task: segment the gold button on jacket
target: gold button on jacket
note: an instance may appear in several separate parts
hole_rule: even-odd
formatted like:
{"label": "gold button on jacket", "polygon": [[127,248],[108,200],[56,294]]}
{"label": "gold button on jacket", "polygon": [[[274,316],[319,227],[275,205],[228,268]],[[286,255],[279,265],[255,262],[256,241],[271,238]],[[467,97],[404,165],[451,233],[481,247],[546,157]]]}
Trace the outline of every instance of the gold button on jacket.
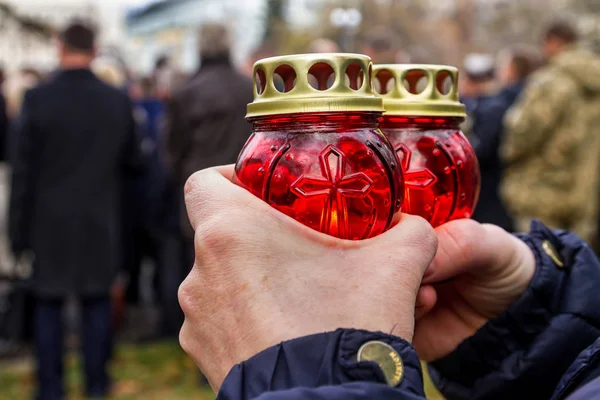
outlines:
{"label": "gold button on jacket", "polygon": [[399,385],[404,375],[404,364],[398,352],[392,346],[380,341],[369,341],[360,348],[357,355],[358,362],[365,361],[370,361],[376,363],[382,371],[388,384],[392,387],[395,387]]}
{"label": "gold button on jacket", "polygon": [[544,240],[542,243],[542,247],[544,251],[552,260],[559,268],[563,268],[564,264],[558,252],[554,246],[548,240]]}

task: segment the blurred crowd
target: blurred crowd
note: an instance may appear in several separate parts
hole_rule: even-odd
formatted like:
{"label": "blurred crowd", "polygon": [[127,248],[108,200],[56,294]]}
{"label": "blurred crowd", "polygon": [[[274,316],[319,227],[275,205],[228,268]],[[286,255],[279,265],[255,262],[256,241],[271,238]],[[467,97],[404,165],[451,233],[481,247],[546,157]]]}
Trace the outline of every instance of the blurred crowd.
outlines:
{"label": "blurred crowd", "polygon": [[[7,77],[0,73],[3,95],[0,100],[0,151],[6,161],[0,180],[9,188],[8,165],[13,172],[8,231],[0,261],[6,266],[33,262],[27,288],[32,300],[33,324],[41,399],[62,398],[62,344],[61,313],[65,296],[75,296],[81,300],[83,347],[88,395],[106,396],[110,384],[106,369],[114,334],[119,330],[125,308],[140,303],[142,266],[150,262],[153,267],[151,290],[161,316],[159,337],[176,337],[183,319],[177,300],[177,290],[194,262],[193,235],[183,203],[184,185],[191,173],[212,166],[233,163],[252,130],[244,118],[247,104],[252,101],[253,62],[275,54],[268,43],[256,49],[247,64],[238,68],[231,63],[227,29],[221,24],[204,25],[200,37],[200,69],[191,76],[182,75],[166,56],[159,58],[150,76],[136,76],[119,59],[95,55],[95,32],[84,23],[74,23],[62,33],[59,47],[61,68],[46,76],[30,68]],[[546,27],[539,47],[512,45],[499,54],[472,54],[466,57],[461,74],[461,97],[469,112],[463,128],[478,154],[482,175],[481,197],[474,218],[481,222],[496,224],[509,231],[525,230],[531,218],[539,218],[551,227],[570,229],[595,244],[598,235],[600,120],[600,58],[579,46],[577,29],[561,20]],[[426,55],[405,50],[397,38],[384,29],[375,29],[363,42],[360,51],[372,57],[375,63],[427,62]],[[338,44],[326,38],[313,42],[306,52],[338,52]]]}
{"label": "blurred crowd", "polygon": [[[227,30],[220,24],[205,25],[201,34],[200,69],[191,76],[185,76],[172,66],[168,57],[159,57],[150,76],[135,76],[118,59],[97,55],[95,44],[96,32],[86,23],[77,21],[60,34],[59,47],[60,69],[46,76],[30,68],[4,79],[0,101],[0,131],[5,163],[2,177],[9,215],[2,245],[0,275],[18,282],[27,301],[19,302],[20,316],[0,314],[0,340],[31,338],[35,346],[40,399],[64,399],[62,358],[65,346],[64,313],[70,299],[79,302],[79,332],[88,397],[104,397],[109,393],[110,383],[107,367],[112,352],[113,340],[124,325],[155,328],[135,338],[143,341],[177,337],[184,319],[176,297],[179,286],[193,265],[193,233],[187,219],[183,196],[184,183],[193,172],[211,166],[233,163],[252,130],[244,118],[246,105],[252,101],[252,81],[231,64]],[[149,300],[159,312],[159,324],[138,320],[126,322],[128,309],[147,305]],[[151,273],[150,284],[143,274],[149,264]],[[9,307],[17,308],[13,291]]]}
{"label": "blurred crowd", "polygon": [[483,54],[471,54],[465,61],[461,93],[469,115],[465,130],[471,141],[479,158],[482,175],[481,197],[474,218],[481,222],[492,223],[511,231],[527,231],[531,218],[538,218],[550,227],[571,230],[596,247],[598,240],[598,187],[600,136],[600,57],[580,45],[578,32],[574,26],[564,21],[557,21],[546,27],[539,48],[520,45],[510,46],[495,57]]}

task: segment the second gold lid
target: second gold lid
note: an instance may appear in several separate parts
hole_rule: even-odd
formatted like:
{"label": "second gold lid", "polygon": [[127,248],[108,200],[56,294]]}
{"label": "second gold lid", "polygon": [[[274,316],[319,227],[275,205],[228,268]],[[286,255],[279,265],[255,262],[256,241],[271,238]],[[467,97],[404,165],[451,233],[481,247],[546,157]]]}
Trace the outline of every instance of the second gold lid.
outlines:
{"label": "second gold lid", "polygon": [[247,118],[270,115],[301,113],[366,111],[367,112],[383,112],[383,101],[374,92],[371,78],[373,65],[370,58],[364,55],[339,53],[323,53],[275,57],[260,60],[254,64],[254,101],[248,105]]}
{"label": "second gold lid", "polygon": [[420,64],[383,64],[374,66],[372,79],[375,90],[383,100],[386,115],[455,117],[464,118],[466,114],[466,107],[459,101],[458,84],[458,69],[452,66]]}

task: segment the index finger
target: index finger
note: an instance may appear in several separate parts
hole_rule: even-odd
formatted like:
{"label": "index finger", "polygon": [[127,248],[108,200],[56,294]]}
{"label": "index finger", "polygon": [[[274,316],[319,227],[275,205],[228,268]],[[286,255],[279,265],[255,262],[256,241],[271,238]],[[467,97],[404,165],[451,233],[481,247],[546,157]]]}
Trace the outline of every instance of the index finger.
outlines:
{"label": "index finger", "polygon": [[233,177],[235,173],[235,165],[233,164],[228,164],[230,165],[219,166],[215,167],[215,170],[219,172],[224,177],[230,181],[232,181]]}
{"label": "index finger", "polygon": [[234,170],[232,165],[224,166],[207,169],[197,172],[189,178],[185,185],[184,192],[186,206],[191,225],[196,230],[199,223],[216,214],[230,211],[232,209],[248,207],[264,207],[263,202],[246,190],[232,183],[233,173]]}

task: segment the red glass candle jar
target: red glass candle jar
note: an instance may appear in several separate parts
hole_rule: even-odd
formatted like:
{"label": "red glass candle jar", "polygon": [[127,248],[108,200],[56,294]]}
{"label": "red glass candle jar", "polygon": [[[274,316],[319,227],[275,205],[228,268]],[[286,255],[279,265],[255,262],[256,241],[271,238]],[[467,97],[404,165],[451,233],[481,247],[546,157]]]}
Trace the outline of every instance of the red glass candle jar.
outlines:
{"label": "red glass candle jar", "polygon": [[372,65],[367,56],[343,54],[319,54],[311,55],[277,57],[258,61],[255,66],[255,100],[248,108],[248,118],[253,126],[253,133],[241,153],[235,169],[234,182],[243,187],[275,208],[311,228],[340,238],[355,240],[369,238],[380,234],[390,227],[394,214],[400,210],[403,200],[404,189],[401,167],[390,144],[377,126],[383,111],[382,102],[373,92],[370,78]]}
{"label": "red glass candle jar", "polygon": [[473,149],[459,127],[466,115],[464,106],[458,100],[458,69],[447,66],[421,65],[379,65],[374,67],[373,78],[376,91],[384,100],[385,114],[380,126],[394,147],[403,167],[406,193],[403,211],[412,214],[422,216],[435,227],[452,220],[471,217],[478,199],[480,184],[479,166]]}

